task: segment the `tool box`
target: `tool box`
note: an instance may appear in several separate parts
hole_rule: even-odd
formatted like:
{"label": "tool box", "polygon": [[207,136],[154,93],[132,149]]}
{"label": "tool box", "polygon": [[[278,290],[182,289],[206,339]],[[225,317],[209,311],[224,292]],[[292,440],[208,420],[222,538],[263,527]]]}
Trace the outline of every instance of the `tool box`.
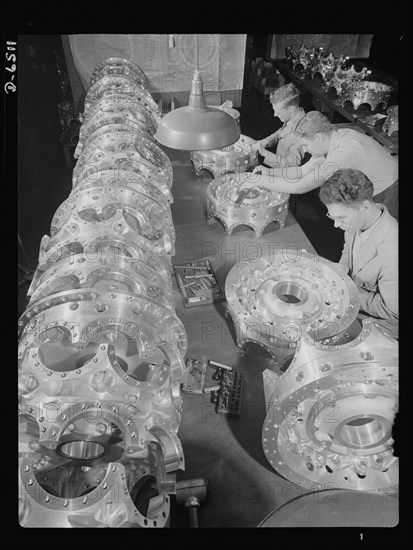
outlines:
{"label": "tool box", "polygon": [[225,300],[225,295],[220,286],[217,280],[211,263],[208,258],[204,258],[182,264],[178,264],[173,266],[174,271],[180,293],[182,297],[184,306],[188,308],[202,305],[211,304]]}

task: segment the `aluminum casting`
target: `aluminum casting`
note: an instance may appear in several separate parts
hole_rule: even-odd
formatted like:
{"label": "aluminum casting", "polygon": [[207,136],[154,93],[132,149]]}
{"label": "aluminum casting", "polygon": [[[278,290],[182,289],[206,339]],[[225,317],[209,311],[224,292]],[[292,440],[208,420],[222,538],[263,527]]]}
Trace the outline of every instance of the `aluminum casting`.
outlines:
{"label": "aluminum casting", "polygon": [[290,359],[303,335],[308,334],[317,341],[342,333],[355,320],[359,307],[357,288],[353,282],[338,265],[302,250],[293,249],[274,250],[276,251],[253,260],[243,260],[232,267],[226,279],[225,290],[227,301],[227,312],[231,316],[236,332],[236,344],[241,347],[248,342],[258,344],[269,352],[277,364]]}
{"label": "aluminum casting", "polygon": [[82,157],[78,161],[73,172],[74,181],[82,171],[99,163],[106,162],[113,163],[113,160],[122,159],[126,157],[133,159],[142,159],[147,166],[151,164],[153,174],[157,173],[160,178],[168,181],[170,186],[172,185],[173,175],[171,162],[163,150],[148,137],[141,133],[137,127],[132,128],[127,125],[119,123],[114,124],[108,123],[102,127],[98,126],[93,131],[86,139],[82,148]]}
{"label": "aluminum casting", "polygon": [[393,88],[390,86],[379,82],[367,81],[363,81],[359,82],[355,81],[355,82],[342,83],[342,91],[338,99],[343,107],[346,101],[348,101],[352,103],[354,109],[356,109],[362,104],[369,104],[372,110],[376,110],[380,104],[384,110],[386,108]]}
{"label": "aluminum casting", "polygon": [[197,176],[199,176],[202,170],[208,170],[215,178],[219,177],[228,172],[242,172],[246,171],[250,168],[256,166],[258,159],[258,153],[251,148],[255,141],[247,136],[241,135],[238,141],[232,145],[221,149],[217,149],[206,151],[191,151],[190,158]]}
{"label": "aluminum casting", "polygon": [[[231,172],[211,181],[207,188],[207,220],[209,224],[215,222],[214,218],[220,219],[229,235],[237,225],[245,225],[253,229],[257,238],[261,235],[267,225],[273,221],[277,223],[280,228],[284,227],[286,217],[288,213],[288,203],[289,195],[285,193],[275,193],[261,188],[251,189],[241,204],[236,203],[239,196],[239,189],[244,177],[239,173]],[[250,173],[248,177],[255,177]]]}
{"label": "aluminum casting", "polygon": [[145,79],[141,70],[126,59],[111,58],[96,67],[87,96],[85,117],[71,194],[56,211],[51,224],[50,234],[43,237],[40,247],[39,262],[28,292],[31,300],[19,320],[19,523],[25,527],[163,527],[169,525],[170,495],[175,493],[176,470],[184,468],[184,454],[177,434],[182,412],[181,385],[186,379],[184,359],[187,348],[185,327],[175,313],[171,278],[175,236],[170,207],[171,202],[172,168],[168,157],[152,140],[159,115],[156,105],[144,87]]}
{"label": "aluminum casting", "polygon": [[265,456],[272,466],[280,475],[309,490],[317,490],[329,488],[390,493],[398,490],[398,459],[393,454],[392,426],[398,407],[398,344],[374,320],[364,320],[362,329],[358,336],[343,344],[339,345],[316,342],[307,335],[303,336],[293,361],[285,373],[280,376],[269,370],[264,371],[263,376],[267,415],[263,425],[262,438]]}
{"label": "aluminum casting", "polygon": [[353,64],[349,69],[345,69],[338,67],[333,74],[327,75],[324,78],[324,83],[323,87],[326,91],[330,88],[334,88],[339,96],[343,91],[343,84],[361,81],[366,79],[371,75],[372,71],[367,69],[367,67],[363,67],[360,71],[356,71]]}

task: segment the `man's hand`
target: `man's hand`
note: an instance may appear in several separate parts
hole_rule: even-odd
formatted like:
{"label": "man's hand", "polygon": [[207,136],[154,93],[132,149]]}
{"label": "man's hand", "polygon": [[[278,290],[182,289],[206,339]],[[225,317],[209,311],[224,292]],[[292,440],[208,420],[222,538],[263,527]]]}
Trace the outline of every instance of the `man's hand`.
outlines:
{"label": "man's hand", "polygon": [[270,168],[267,167],[262,165],[258,165],[260,166],[256,166],[253,170],[253,173],[260,174],[267,176],[271,175],[270,174]]}
{"label": "man's hand", "polygon": [[259,141],[256,141],[252,146],[253,151],[257,151],[261,156],[265,157],[267,150],[266,152],[265,145],[266,145],[263,140]]}

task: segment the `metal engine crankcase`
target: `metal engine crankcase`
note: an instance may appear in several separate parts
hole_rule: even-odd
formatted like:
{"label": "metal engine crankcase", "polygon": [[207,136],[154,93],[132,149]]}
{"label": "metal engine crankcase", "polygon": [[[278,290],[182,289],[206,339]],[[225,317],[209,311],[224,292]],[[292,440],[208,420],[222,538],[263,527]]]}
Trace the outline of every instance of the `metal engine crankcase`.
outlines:
{"label": "metal engine crankcase", "polygon": [[285,193],[275,193],[261,188],[251,189],[247,196],[241,204],[236,204],[240,186],[243,180],[243,175],[232,172],[211,181],[207,188],[207,220],[210,225],[217,217],[224,225],[226,230],[230,235],[236,226],[245,225],[253,229],[258,238],[270,222],[277,222],[280,228],[284,227],[286,217],[288,213],[288,203],[289,195]]}
{"label": "metal engine crankcase", "polygon": [[262,440],[266,458],[278,473],[291,481],[308,489],[348,489],[381,493],[390,493],[398,490],[398,459],[393,454],[392,426],[398,407],[398,344],[374,320],[364,320],[362,330],[356,338],[342,345],[329,345],[314,342],[309,336],[304,337],[288,370],[280,377],[267,369],[263,374],[267,415],[263,425]]}
{"label": "metal engine crankcase", "polygon": [[248,342],[260,345],[270,353],[277,363],[281,357],[287,358],[294,354],[297,343],[305,333],[317,341],[342,333],[355,319],[359,309],[358,293],[355,284],[340,267],[324,259],[301,250],[278,250],[252,261],[245,259],[233,266],[226,279],[225,288],[227,308],[235,327],[237,345],[241,347]]}
{"label": "metal engine crankcase", "polygon": [[369,104],[372,110],[374,110],[381,104],[383,109],[386,109],[393,88],[390,86],[379,82],[367,81],[355,81],[342,84],[342,90],[339,96],[339,101],[343,107],[345,102],[349,101],[353,104],[353,108],[356,109],[362,104]]}
{"label": "metal engine crankcase", "polygon": [[51,228],[52,238],[41,243],[41,254],[47,253],[68,239],[81,240],[86,238],[92,241],[98,237],[109,236],[115,238],[121,236],[125,241],[137,243],[143,248],[151,251],[155,254],[168,256],[174,253],[175,232],[171,219],[164,215],[165,209],[149,197],[128,188],[102,188],[96,187],[73,193],[58,209],[52,221]]}
{"label": "metal engine crankcase", "polygon": [[119,74],[117,75],[108,75],[104,76],[90,86],[86,94],[84,103],[85,107],[84,111],[85,117],[97,101],[109,93],[128,93],[136,97],[142,104],[142,108],[150,111],[158,123],[162,117],[158,106],[149,93],[142,85],[138,85],[125,75]]}
{"label": "metal engine crankcase", "polygon": [[156,124],[153,119],[148,123],[148,117],[141,113],[140,111],[122,107],[111,111],[97,111],[94,116],[89,118],[87,122],[84,122],[80,130],[78,143],[74,154],[74,158],[78,158],[83,148],[85,143],[92,134],[101,127],[113,124],[120,124],[146,135],[152,140],[156,131]]}
{"label": "metal engine crankcase", "polygon": [[135,163],[132,168],[131,163],[125,163],[123,168],[109,169],[105,169],[93,172],[89,176],[85,174],[80,178],[73,182],[73,188],[81,189],[89,187],[106,185],[109,189],[112,186],[128,187],[149,196],[161,204],[165,201],[168,203],[173,203],[173,197],[168,183],[159,176],[154,177],[146,170],[141,171],[144,165]]}
{"label": "metal engine crankcase", "polygon": [[142,87],[146,88],[146,78],[143,71],[133,63],[125,59],[113,57],[112,58],[108,58],[96,66],[91,76],[90,85],[91,86],[105,76],[110,75],[116,75],[120,74],[129,78],[134,82]]}
{"label": "metal engine crankcase", "polygon": [[338,67],[331,75],[325,76],[324,80],[323,89],[326,91],[328,91],[330,87],[335,89],[338,95],[342,94],[343,85],[346,83],[355,82],[364,80],[370,76],[372,71],[367,69],[367,67],[363,67],[360,72],[356,70],[353,64],[349,69],[343,69],[342,67]]}
{"label": "metal engine crankcase", "polygon": [[221,149],[217,149],[206,151],[191,151],[190,158],[195,170],[196,175],[200,175],[202,170],[208,170],[216,178],[228,172],[243,172],[255,166],[258,161],[258,156],[257,151],[253,150],[252,145],[256,142],[251,138],[241,134],[239,140],[232,145]]}
{"label": "metal engine crankcase", "polygon": [[[150,138],[159,112],[144,86],[141,70],[129,61],[111,57],[96,68],[87,96],[87,108],[100,121],[105,121],[94,108],[108,100],[114,113],[121,113],[125,120],[138,120],[142,134],[119,124],[101,124],[89,135],[80,151],[72,193],[56,211],[51,224],[51,237],[45,235],[41,242],[38,266],[29,289],[30,302],[19,320],[19,523],[25,527],[163,527],[169,525],[170,495],[175,493],[176,470],[184,468],[184,454],[177,433],[182,413],[181,384],[187,378],[183,358],[187,349],[186,332],[174,309],[171,275],[171,256],[174,252],[175,233],[170,209],[172,177],[171,162]],[[132,110],[127,111],[126,97]]]}
{"label": "metal engine crankcase", "polygon": [[82,156],[78,161],[73,172],[73,179],[76,179],[78,175],[86,166],[95,164],[107,160],[108,154],[112,154],[116,158],[122,158],[125,153],[134,152],[134,159],[141,158],[148,163],[152,164],[158,172],[158,176],[167,180],[172,185],[173,174],[171,162],[163,150],[148,137],[141,133],[138,128],[134,128],[123,124],[115,124],[109,123],[101,127],[95,128],[85,142],[82,151]]}

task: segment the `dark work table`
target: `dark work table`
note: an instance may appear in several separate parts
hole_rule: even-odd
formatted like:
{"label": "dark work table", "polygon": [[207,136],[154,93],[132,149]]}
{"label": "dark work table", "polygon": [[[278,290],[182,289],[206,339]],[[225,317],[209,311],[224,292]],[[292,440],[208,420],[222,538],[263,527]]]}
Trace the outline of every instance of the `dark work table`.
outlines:
{"label": "dark work table", "polygon": [[[267,368],[279,373],[267,352],[253,344],[244,350],[236,346],[231,319],[225,317],[225,302],[188,308],[184,307],[174,278],[175,308],[187,331],[188,345],[187,357],[203,360],[212,359],[243,371],[244,377],[241,417],[232,419],[216,413],[209,394],[202,395],[183,393],[183,413],[178,433],[183,447],[186,470],[177,474],[177,479],[209,478],[211,485],[209,501],[199,510],[200,527],[255,527],[273,510],[308,491],[280,477],[270,465],[264,455],[261,437],[262,426],[266,415],[262,373]],[[256,238],[252,230],[242,226],[235,229],[232,235],[227,234],[220,222],[206,223],[206,188],[211,179],[208,171],[196,176],[189,159],[189,152],[165,149],[172,162],[174,174],[173,192],[174,202],[171,206],[176,234],[176,253],[171,262],[176,264],[204,257],[210,259],[222,289],[225,289],[225,279],[232,266],[243,258],[253,258],[285,247],[292,252],[305,248],[309,253],[314,250],[305,234],[290,212],[287,217],[285,227],[279,230],[274,222],[269,224],[260,238]],[[171,514],[171,527],[188,527],[188,520],[184,510],[173,503]],[[217,384],[211,377],[215,370],[208,368],[205,387]]]}
{"label": "dark work table", "polygon": [[[373,503],[374,515],[360,492],[349,503],[341,498],[345,491],[332,490],[332,486],[317,483],[309,490],[280,477],[265,458],[262,443],[262,428],[266,413],[262,372],[268,369],[282,376],[281,371],[265,350],[255,344],[247,344],[243,350],[236,346],[232,321],[225,316],[225,302],[189,308],[184,307],[174,277],[173,280],[175,312],[185,325],[188,339],[187,357],[203,360],[211,359],[229,365],[244,374],[241,415],[233,418],[217,414],[208,394],[190,394],[182,392],[183,403],[182,416],[178,433],[184,451],[185,471],[177,471],[177,481],[208,477],[210,484],[209,500],[201,506],[198,516],[200,528],[222,527],[226,528],[284,526],[304,527],[349,526],[394,526],[395,506],[385,502]],[[171,207],[176,235],[174,265],[207,256],[211,261],[221,287],[225,289],[225,279],[232,266],[242,259],[253,259],[272,251],[284,250],[290,255],[302,249],[315,254],[313,247],[290,211],[287,216],[285,226],[281,229],[272,221],[258,239],[251,229],[239,225],[230,236],[218,221],[208,225],[206,221],[206,188],[212,178],[208,171],[196,176],[189,159],[189,152],[164,149],[172,162],[174,178],[172,189],[174,201]],[[170,528],[188,528],[189,522],[185,510],[171,497]],[[212,378],[214,370],[208,367],[204,387],[217,384]],[[282,510],[284,514],[280,521],[278,517]]]}
{"label": "dark work table", "polygon": [[[371,126],[366,123],[366,117],[377,113],[386,114],[385,110],[377,109],[372,111],[370,107],[362,104],[357,110],[352,107],[351,102],[346,102],[343,107],[339,102],[335,90],[331,89],[327,92],[323,91],[322,87],[323,83],[320,77],[311,78],[302,71],[293,71],[291,67],[283,60],[275,60],[274,65],[279,71],[288,81],[292,81],[300,90],[304,90],[313,96],[313,104],[317,109],[322,111],[327,110],[339,113],[342,117],[346,118],[349,122],[356,124],[362,128],[365,133],[373,137],[389,150],[392,154],[398,154],[398,136],[394,134],[391,137],[382,131],[382,124],[374,127]],[[368,62],[363,64],[373,70],[369,80],[378,81],[391,85],[394,89],[389,101],[389,106],[397,103],[397,90],[398,84],[394,77],[372,67],[368,66]]]}

